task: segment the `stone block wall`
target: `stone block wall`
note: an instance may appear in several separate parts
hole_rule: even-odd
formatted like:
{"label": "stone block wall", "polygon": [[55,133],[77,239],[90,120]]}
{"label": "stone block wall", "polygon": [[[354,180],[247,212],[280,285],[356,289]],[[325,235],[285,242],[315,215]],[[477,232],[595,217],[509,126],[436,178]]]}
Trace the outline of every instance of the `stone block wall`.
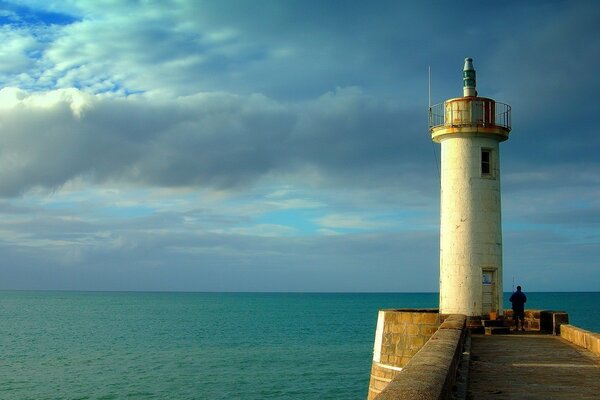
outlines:
{"label": "stone block wall", "polygon": [[595,354],[600,355],[600,334],[589,331],[567,324],[562,324],[560,331],[560,336],[564,339],[574,344],[587,349]]}
{"label": "stone block wall", "polygon": [[449,315],[436,332],[425,345],[409,362],[399,374],[395,376],[391,383],[377,396],[375,400],[406,400],[427,399],[434,400],[452,398],[457,371],[461,359],[466,331],[465,324],[467,318],[463,315]]}
{"label": "stone block wall", "polygon": [[[568,314],[563,311],[539,310],[530,309],[525,311],[524,323],[526,331],[540,331],[546,333],[551,333],[556,335],[560,334],[560,325],[568,323]],[[504,315],[505,320],[510,327],[514,327],[515,323],[513,319],[513,310],[505,310]]]}
{"label": "stone block wall", "polygon": [[[541,310],[525,310],[525,316],[524,321],[525,329],[528,331],[540,331],[540,316]],[[510,327],[515,327],[515,322],[513,319],[513,310],[504,310],[504,317]]]}
{"label": "stone block wall", "polygon": [[383,310],[379,311],[377,327],[375,338],[373,359],[368,397],[369,400],[373,399],[381,392],[424,345],[437,330],[443,320],[436,309],[400,309],[396,310]]}

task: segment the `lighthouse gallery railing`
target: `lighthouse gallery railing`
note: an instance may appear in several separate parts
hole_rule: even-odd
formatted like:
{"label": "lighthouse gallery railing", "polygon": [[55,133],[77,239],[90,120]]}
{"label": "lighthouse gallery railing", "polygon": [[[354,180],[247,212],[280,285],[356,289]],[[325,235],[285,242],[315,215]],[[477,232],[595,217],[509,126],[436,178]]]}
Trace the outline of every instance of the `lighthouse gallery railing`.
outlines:
{"label": "lighthouse gallery railing", "polygon": [[484,98],[456,98],[434,105],[429,108],[429,129],[445,126],[449,127],[454,126],[476,125],[483,126],[498,126],[511,130],[511,108],[508,104],[497,102]]}

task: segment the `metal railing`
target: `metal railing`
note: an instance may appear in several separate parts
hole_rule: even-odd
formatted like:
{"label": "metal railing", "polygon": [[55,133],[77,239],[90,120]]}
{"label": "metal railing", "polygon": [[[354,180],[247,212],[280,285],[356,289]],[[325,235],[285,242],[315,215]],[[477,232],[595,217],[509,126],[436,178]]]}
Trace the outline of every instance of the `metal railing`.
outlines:
{"label": "metal railing", "polygon": [[[480,126],[497,126],[511,130],[511,108],[508,104],[487,100],[483,101],[477,100],[471,100],[455,99],[434,105],[429,108],[429,130],[446,125],[447,127],[458,126],[467,126],[471,125]],[[469,103],[468,109],[455,109],[452,105],[458,103]]]}

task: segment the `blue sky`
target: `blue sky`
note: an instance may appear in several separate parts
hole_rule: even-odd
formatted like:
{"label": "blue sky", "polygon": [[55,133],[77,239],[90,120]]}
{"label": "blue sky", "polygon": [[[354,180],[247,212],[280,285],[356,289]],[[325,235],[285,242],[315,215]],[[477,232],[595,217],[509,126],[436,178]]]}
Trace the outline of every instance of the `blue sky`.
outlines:
{"label": "blue sky", "polygon": [[463,58],[474,57],[479,93],[513,106],[511,139],[501,145],[505,282],[518,281],[527,291],[600,290],[600,137],[596,120],[600,87],[600,4],[594,1],[501,2],[490,5],[469,2],[227,1],[0,1],[0,231],[0,289],[255,291],[438,291],[439,201],[438,148],[431,143],[427,129],[427,70],[431,66],[433,102],[461,95]]}

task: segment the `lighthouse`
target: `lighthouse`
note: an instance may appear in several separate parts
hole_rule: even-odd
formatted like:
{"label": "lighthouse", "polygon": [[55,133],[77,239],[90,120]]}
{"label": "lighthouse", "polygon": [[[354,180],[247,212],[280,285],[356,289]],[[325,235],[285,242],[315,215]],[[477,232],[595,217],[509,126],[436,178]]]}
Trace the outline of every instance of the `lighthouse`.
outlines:
{"label": "lighthouse", "polygon": [[440,289],[439,314],[464,314],[470,317],[487,317],[491,312],[503,315],[502,296],[502,235],[501,220],[500,143],[508,139],[511,128],[510,119],[510,106],[485,97],[479,97],[476,88],[476,72],[471,58],[466,58],[463,71],[463,97],[449,99],[429,108],[429,128],[432,140],[441,145],[441,207],[440,238]]}

